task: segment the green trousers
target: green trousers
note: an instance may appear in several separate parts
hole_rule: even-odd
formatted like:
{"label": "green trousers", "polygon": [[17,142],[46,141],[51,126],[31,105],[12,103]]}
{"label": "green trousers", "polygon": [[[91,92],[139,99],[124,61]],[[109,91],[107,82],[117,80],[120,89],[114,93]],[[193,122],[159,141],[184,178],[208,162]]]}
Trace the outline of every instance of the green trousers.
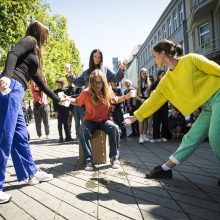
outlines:
{"label": "green trousers", "polygon": [[169,159],[176,164],[179,164],[187,159],[199,146],[208,136],[209,138],[209,142],[212,149],[212,150],[219,161],[220,161],[220,90],[219,90],[202,106],[202,110],[198,118],[192,127],[189,131],[183,138],[181,143],[179,147],[175,152],[175,153],[170,156]]}

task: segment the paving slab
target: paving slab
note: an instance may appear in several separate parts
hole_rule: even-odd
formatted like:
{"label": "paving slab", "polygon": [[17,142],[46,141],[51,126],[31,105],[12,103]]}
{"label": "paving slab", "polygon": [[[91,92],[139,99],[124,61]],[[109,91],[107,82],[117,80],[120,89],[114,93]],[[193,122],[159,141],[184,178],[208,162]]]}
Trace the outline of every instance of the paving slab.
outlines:
{"label": "paving slab", "polygon": [[[94,219],[106,220],[115,219],[123,220],[132,219],[139,220],[188,219],[192,220],[209,219],[220,219],[220,189],[217,185],[217,182],[220,177],[220,164],[214,156],[208,142],[204,142],[188,160],[173,169],[174,178],[167,180],[163,179],[155,180],[149,180],[145,179],[145,173],[151,170],[154,166],[164,163],[172,152],[179,146],[180,142],[171,140],[166,143],[150,143],[138,144],[138,137],[123,139],[120,144],[120,160],[121,166],[119,170],[112,169],[110,163],[97,165],[95,171],[89,172],[84,170],[83,165],[79,163],[79,150],[78,143],[72,142],[68,142],[58,143],[58,139],[57,121],[54,119],[50,119],[50,132],[49,139],[44,138],[38,139],[35,130],[35,125],[33,121],[29,124],[28,129],[31,135],[30,144],[33,157],[37,165],[43,170],[54,175],[54,179],[49,182],[43,183],[33,186],[28,186],[26,181],[17,182],[12,160],[9,159],[6,172],[6,181],[4,187],[4,191],[12,195],[12,202],[0,205],[0,220],[43,220],[74,220],[83,219],[87,220]],[[73,122],[72,133],[75,134]],[[128,133],[131,127],[127,127]]]}

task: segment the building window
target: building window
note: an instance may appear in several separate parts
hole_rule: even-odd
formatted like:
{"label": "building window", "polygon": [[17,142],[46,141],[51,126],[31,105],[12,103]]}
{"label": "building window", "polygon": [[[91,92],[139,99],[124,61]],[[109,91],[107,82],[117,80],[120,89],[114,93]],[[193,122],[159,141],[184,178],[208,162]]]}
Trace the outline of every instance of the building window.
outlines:
{"label": "building window", "polygon": [[208,46],[210,38],[209,33],[209,27],[208,23],[206,23],[202,25],[199,27],[200,42],[200,46],[203,48],[207,46]]}
{"label": "building window", "polygon": [[148,44],[148,57],[150,58],[151,49],[150,48],[150,44]]}
{"label": "building window", "polygon": [[184,14],[183,7],[183,3],[181,2],[178,7],[179,9],[179,17],[180,25],[182,25],[184,20]]}
{"label": "building window", "polygon": [[151,50],[153,47],[153,40],[151,40]]}
{"label": "building window", "polygon": [[183,50],[183,54],[185,54],[184,47],[185,49],[184,42],[182,41],[178,43],[182,46]]}
{"label": "building window", "polygon": [[145,51],[146,57],[146,62],[148,59],[148,52],[147,47],[146,45]]}
{"label": "building window", "polygon": [[147,63],[148,58],[148,54],[147,45],[145,50],[146,52],[146,56],[145,59]]}
{"label": "building window", "polygon": [[159,30],[158,33],[158,41],[162,40],[161,39],[161,30]]}
{"label": "building window", "polygon": [[166,26],[164,25],[163,24],[162,29],[163,39],[166,39]]}
{"label": "building window", "polygon": [[194,6],[196,7],[206,1],[204,0],[194,0]]}
{"label": "building window", "polygon": [[173,17],[174,27],[174,31],[176,31],[178,27],[178,20],[177,16],[177,12],[176,9],[173,13]]}
{"label": "building window", "polygon": [[154,36],[154,44],[158,43],[157,42],[157,36]]}
{"label": "building window", "polygon": [[168,37],[171,36],[172,33],[171,20],[169,17],[167,21],[168,29]]}
{"label": "building window", "polygon": [[141,56],[139,56],[138,61],[138,66],[140,69],[141,65]]}
{"label": "building window", "polygon": [[155,66],[152,66],[151,75],[153,75],[155,70]]}

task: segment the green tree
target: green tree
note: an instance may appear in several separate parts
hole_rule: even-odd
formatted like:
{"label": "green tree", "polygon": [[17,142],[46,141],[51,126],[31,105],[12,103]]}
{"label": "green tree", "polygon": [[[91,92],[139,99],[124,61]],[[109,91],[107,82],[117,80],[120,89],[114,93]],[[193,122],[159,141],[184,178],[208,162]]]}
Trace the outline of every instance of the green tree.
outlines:
{"label": "green tree", "polygon": [[0,45],[6,50],[24,35],[27,26],[30,21],[34,18],[37,11],[41,10],[43,6],[42,5],[40,0],[18,0],[20,1],[12,0],[0,0],[0,33],[1,38],[0,39]]}
{"label": "green tree", "polygon": [[[60,15],[50,15],[49,12],[50,8],[48,3],[43,5],[41,0],[0,0],[0,60],[0,70],[3,69],[7,53],[14,44],[21,38],[25,35],[26,29],[29,23],[35,20],[39,20],[44,24],[49,26],[50,31],[49,40],[47,45],[44,49],[43,57],[44,63],[44,69],[49,87],[53,89],[55,86],[55,82],[57,78],[61,77],[65,77],[65,63],[72,63],[73,71],[78,74],[81,73],[82,69],[79,52],[75,44],[74,40],[70,40],[68,35],[67,26],[67,21],[65,17]],[[27,90],[27,99],[30,99],[30,96]]]}
{"label": "green tree", "polygon": [[43,6],[40,0],[18,0],[20,1],[14,0],[0,0],[0,64],[1,68],[4,64],[4,60],[5,62],[6,55],[11,46],[14,45],[17,40],[24,36],[25,31],[27,26],[30,21],[34,19],[35,15],[38,11],[42,11]]}
{"label": "green tree", "polygon": [[48,44],[44,50],[44,68],[49,86],[54,89],[56,79],[61,77],[65,77],[66,74],[65,69],[65,64],[67,63],[71,63],[74,71],[78,74],[82,71],[81,63],[78,49],[76,48],[75,43],[74,41],[69,39],[67,31],[67,22],[65,16],[55,15],[53,16],[52,16],[50,22],[48,19],[48,23],[50,27],[50,32]]}

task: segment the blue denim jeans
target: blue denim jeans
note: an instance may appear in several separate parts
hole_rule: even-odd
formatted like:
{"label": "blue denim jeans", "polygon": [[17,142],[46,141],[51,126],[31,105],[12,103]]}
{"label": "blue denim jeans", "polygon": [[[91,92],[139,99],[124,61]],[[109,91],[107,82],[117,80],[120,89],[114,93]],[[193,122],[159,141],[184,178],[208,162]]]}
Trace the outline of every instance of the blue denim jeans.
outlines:
{"label": "blue denim jeans", "polygon": [[110,147],[109,156],[111,158],[117,155],[117,150],[119,146],[119,129],[117,125],[112,121],[111,120],[107,120],[107,121],[96,122],[90,121],[83,122],[80,127],[79,132],[79,138],[84,154],[84,162],[90,161],[93,159],[92,158],[91,137],[96,130],[103,130],[109,137],[109,143]]}
{"label": "blue denim jeans", "polygon": [[24,180],[32,175],[37,172],[37,168],[33,160],[30,148],[28,141],[28,133],[21,105],[23,98],[24,94],[24,90],[21,84],[15,80],[13,78],[10,85],[11,91],[9,94],[4,96],[0,93],[0,104],[1,108],[0,115],[0,191],[2,190],[5,178],[5,174],[7,162],[10,154],[12,158],[18,181]]}
{"label": "blue denim jeans", "polygon": [[74,113],[75,127],[76,137],[80,136],[79,135],[79,131],[80,125],[83,119],[83,117],[85,113],[85,109],[86,108],[82,107],[75,105],[74,108]]}

